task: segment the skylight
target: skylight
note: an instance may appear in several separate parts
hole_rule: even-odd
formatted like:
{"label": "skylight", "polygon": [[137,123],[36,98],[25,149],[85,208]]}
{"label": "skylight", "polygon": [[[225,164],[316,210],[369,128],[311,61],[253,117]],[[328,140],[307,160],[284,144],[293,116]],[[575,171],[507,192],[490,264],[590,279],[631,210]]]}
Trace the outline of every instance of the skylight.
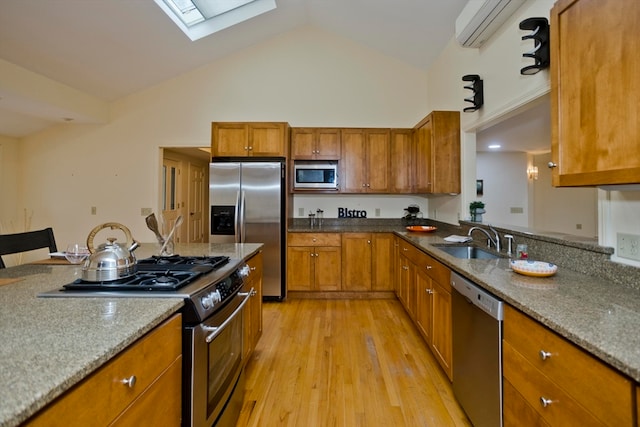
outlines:
{"label": "skylight", "polygon": [[276,8],[275,0],[153,0],[190,39],[194,41],[249,19]]}

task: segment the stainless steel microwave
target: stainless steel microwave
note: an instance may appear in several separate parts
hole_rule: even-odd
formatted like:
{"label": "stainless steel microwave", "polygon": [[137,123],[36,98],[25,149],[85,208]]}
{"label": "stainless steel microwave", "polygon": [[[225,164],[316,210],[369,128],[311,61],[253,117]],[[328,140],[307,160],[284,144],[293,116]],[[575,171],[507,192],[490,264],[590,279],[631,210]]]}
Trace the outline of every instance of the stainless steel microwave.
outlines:
{"label": "stainless steel microwave", "polygon": [[313,189],[334,190],[338,190],[338,166],[337,161],[332,162],[302,161],[294,161],[294,189]]}

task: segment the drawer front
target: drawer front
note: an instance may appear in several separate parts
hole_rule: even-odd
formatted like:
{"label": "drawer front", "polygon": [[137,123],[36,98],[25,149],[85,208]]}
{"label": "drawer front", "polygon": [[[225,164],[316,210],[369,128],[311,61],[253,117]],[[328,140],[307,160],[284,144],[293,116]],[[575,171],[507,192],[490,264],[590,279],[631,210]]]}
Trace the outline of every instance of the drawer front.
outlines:
{"label": "drawer front", "polygon": [[[513,385],[528,404],[532,408],[545,420],[551,425],[558,426],[596,426],[609,425],[613,426],[618,424],[606,424],[597,419],[559,386],[544,375],[506,341],[503,346],[503,370],[504,378]],[[505,398],[504,406],[511,406],[511,402],[507,400],[508,394]]]}
{"label": "drawer front", "polygon": [[613,425],[624,426],[632,425],[632,382],[607,365],[527,316],[509,306],[505,306],[504,325],[504,339],[534,367],[564,390],[602,421]]}
{"label": "drawer front", "polygon": [[[181,315],[177,314],[136,342],[94,373],[40,412],[25,425],[32,426],[74,426],[107,425],[114,419],[146,389],[181,355],[182,323]],[[135,376],[135,384],[128,386],[121,381]]]}
{"label": "drawer front", "polygon": [[443,264],[426,254],[423,254],[421,265],[422,268],[426,268],[426,272],[431,278],[442,286],[446,291],[451,292],[450,277],[450,270]]}
{"label": "drawer front", "polygon": [[400,243],[400,254],[406,257],[414,263],[421,265],[423,260],[424,253],[419,250],[411,244],[405,241],[401,240]]}
{"label": "drawer front", "polygon": [[341,233],[288,233],[288,246],[341,246]]}

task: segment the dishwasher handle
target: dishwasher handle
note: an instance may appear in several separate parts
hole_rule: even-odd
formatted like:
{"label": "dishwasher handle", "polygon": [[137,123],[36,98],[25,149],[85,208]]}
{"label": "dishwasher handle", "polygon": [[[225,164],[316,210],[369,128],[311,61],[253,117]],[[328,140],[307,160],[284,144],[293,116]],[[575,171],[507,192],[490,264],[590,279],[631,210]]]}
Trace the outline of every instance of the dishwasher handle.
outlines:
{"label": "dishwasher handle", "polygon": [[450,281],[452,288],[466,298],[469,303],[473,304],[488,314],[495,319],[499,321],[503,321],[503,303],[500,299],[486,291],[477,285],[456,273],[451,271]]}

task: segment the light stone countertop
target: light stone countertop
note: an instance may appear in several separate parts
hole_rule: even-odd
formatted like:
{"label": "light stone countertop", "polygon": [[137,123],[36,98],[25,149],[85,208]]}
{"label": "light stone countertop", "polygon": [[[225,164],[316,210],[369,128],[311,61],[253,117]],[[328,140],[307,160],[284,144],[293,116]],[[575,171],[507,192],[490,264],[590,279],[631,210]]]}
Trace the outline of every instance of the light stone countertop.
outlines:
{"label": "light stone countertop", "polygon": [[[38,298],[37,294],[55,289],[81,276],[81,266],[28,264],[0,270],[0,278],[20,278],[20,281],[0,287],[0,403],[0,427],[16,426],[94,371],[180,309],[183,305],[182,299],[164,298]],[[262,244],[206,244],[176,245],[175,251],[181,255],[224,255],[232,258],[247,259],[261,248]],[[143,244],[135,252],[139,259],[153,255],[157,249],[155,244]]]}

